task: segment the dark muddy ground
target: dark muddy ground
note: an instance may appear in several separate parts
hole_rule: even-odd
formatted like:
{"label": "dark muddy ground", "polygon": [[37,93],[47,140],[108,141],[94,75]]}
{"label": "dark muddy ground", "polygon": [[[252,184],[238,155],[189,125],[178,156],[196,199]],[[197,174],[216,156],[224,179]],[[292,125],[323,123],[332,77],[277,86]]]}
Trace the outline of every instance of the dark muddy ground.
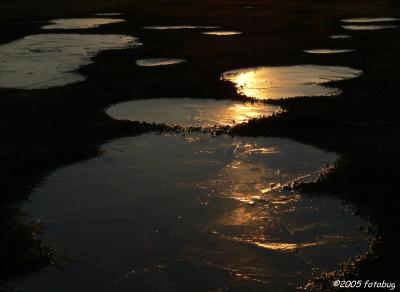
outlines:
{"label": "dark muddy ground", "polygon": [[[60,166],[97,154],[98,145],[117,137],[137,134],[162,127],[113,120],[105,115],[104,109],[107,105],[130,99],[158,97],[240,98],[231,84],[219,80],[220,74],[228,70],[245,67],[265,65],[320,64],[348,66],[363,70],[365,74],[359,78],[334,84],[345,92],[340,96],[287,99],[273,102],[282,106],[288,112],[268,119],[256,120],[233,130],[234,134],[280,136],[287,137],[341,153],[343,157],[329,175],[314,185],[304,186],[309,189],[322,188],[333,193],[339,193],[359,207],[363,215],[371,217],[378,225],[379,235],[371,256],[357,263],[357,269],[352,271],[367,279],[396,279],[399,241],[397,231],[397,178],[400,155],[398,82],[399,70],[400,29],[392,29],[373,31],[345,31],[341,27],[340,19],[354,17],[399,16],[400,3],[390,0],[283,1],[174,1],[130,1],[126,0],[106,1],[48,1],[9,0],[0,2],[0,43],[5,43],[39,31],[40,26],[50,19],[65,17],[86,17],[98,12],[123,12],[126,22],[78,31],[82,33],[116,33],[137,36],[144,45],[138,48],[100,53],[93,64],[79,70],[88,78],[85,82],[44,90],[20,90],[0,89],[0,165],[2,210],[0,251],[2,260],[0,269],[3,279],[34,270],[48,262],[47,250],[36,236],[36,227],[22,224],[20,216],[15,214],[17,201],[27,199],[33,187],[51,171]],[[222,30],[242,31],[242,35],[220,38],[203,35],[200,30],[166,31],[143,30],[142,25],[183,24],[221,26]],[[135,59],[156,58],[161,56],[188,60],[178,66],[151,68],[135,66]],[[355,48],[355,53],[332,55],[315,55],[303,53],[306,48]],[[338,40],[330,39],[329,34],[353,34],[353,39]],[[255,8],[244,9],[247,5]]]}

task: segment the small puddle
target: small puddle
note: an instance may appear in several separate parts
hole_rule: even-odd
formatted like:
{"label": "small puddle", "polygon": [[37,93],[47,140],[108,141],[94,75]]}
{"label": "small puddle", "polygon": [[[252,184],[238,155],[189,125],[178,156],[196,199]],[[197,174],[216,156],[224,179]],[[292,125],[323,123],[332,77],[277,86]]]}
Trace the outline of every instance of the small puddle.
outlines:
{"label": "small puddle", "polygon": [[242,34],[242,32],[236,31],[212,31],[208,32],[203,32],[203,34],[207,35],[224,36],[229,36],[238,35]]}
{"label": "small puddle", "polygon": [[343,28],[349,30],[356,30],[354,31],[361,30],[365,30],[369,31],[374,30],[389,29],[393,28],[397,28],[400,26],[392,25],[344,25]]}
{"label": "small puddle", "polygon": [[183,59],[179,59],[159,58],[150,58],[148,59],[141,59],[136,61],[136,63],[138,66],[149,67],[160,66],[164,66],[178,64],[185,62],[187,61]]}
{"label": "small puddle", "polygon": [[8,88],[29,89],[41,89],[64,85],[84,80],[85,77],[75,72],[80,67],[91,63],[91,58],[103,50],[120,49],[135,47],[141,45],[136,38],[130,36],[122,35],[56,34],[40,34],[28,36],[16,41],[6,44],[0,45],[0,87]]}
{"label": "small puddle", "polygon": [[356,50],[350,49],[310,49],[308,50],[304,50],[304,52],[312,54],[337,54],[353,52]]}
{"label": "small puddle", "polygon": [[335,161],[336,155],[285,139],[218,136],[213,138],[206,135],[164,135],[146,134],[136,137],[122,139],[103,145],[103,157],[70,165],[55,172],[33,193],[33,202],[25,204],[25,210],[41,220],[45,226],[45,239],[66,259],[63,269],[30,274],[16,284],[32,292],[48,292],[91,291],[169,291],[173,287],[180,287],[180,291],[214,291],[223,286],[226,290],[255,291],[291,291],[308,280],[316,269],[335,270],[340,260],[362,254],[368,250],[368,238],[358,227],[368,224],[348,211],[341,201],[322,197],[310,198],[294,192],[282,191],[278,185],[310,175],[315,176],[325,163]]}
{"label": "small puddle", "polygon": [[174,30],[191,29],[216,29],[219,27],[215,26],[202,26],[184,25],[162,25],[158,26],[147,26],[143,27],[143,29],[158,30]]}
{"label": "small puddle", "polygon": [[119,16],[123,14],[124,13],[116,12],[112,12],[108,13],[97,13],[94,15],[99,16]]}
{"label": "small puddle", "polygon": [[61,19],[51,20],[50,22],[51,24],[43,26],[42,29],[81,29],[96,28],[102,25],[117,23],[124,22],[125,20],[124,19],[110,18],[71,18],[69,19]]}
{"label": "small puddle", "polygon": [[232,126],[235,124],[242,123],[254,118],[271,115],[280,109],[279,107],[257,102],[242,102],[226,100],[203,99],[183,98],[162,98],[158,99],[148,99],[125,102],[112,106],[107,109],[107,114],[115,119],[121,120],[144,121],[151,123],[174,125],[179,125],[185,127],[195,127]]}
{"label": "small puddle", "polygon": [[349,39],[353,37],[350,35],[340,34],[338,35],[334,35],[328,36],[332,39]]}
{"label": "small puddle", "polygon": [[336,88],[323,86],[324,83],[354,78],[361,75],[362,71],[347,67],[333,66],[301,65],[296,66],[274,67],[259,67],[234,70],[224,73],[220,79],[234,83],[239,93],[249,97],[260,99],[276,99],[303,96],[327,96],[341,94],[340,90]]}
{"label": "small puddle", "polygon": [[376,18],[353,18],[340,20],[343,22],[350,23],[367,23],[384,22],[389,22],[398,21],[400,20],[399,18],[385,17],[380,17]]}

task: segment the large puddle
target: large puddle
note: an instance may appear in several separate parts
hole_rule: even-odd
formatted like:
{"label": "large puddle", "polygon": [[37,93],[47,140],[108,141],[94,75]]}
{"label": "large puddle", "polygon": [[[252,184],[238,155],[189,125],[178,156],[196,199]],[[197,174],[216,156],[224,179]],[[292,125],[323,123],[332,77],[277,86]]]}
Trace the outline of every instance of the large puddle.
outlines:
{"label": "large puddle", "polygon": [[125,20],[124,19],[112,18],[73,18],[67,19],[69,18],[65,19],[61,19],[51,20],[49,25],[43,26],[42,29],[83,29],[94,28],[98,27],[102,25],[117,23],[124,22]]}
{"label": "large puddle", "polygon": [[62,168],[49,177],[33,194],[33,201],[25,206],[25,210],[44,221],[46,240],[55,247],[65,261],[62,270],[31,274],[17,284],[31,292],[110,291],[213,291],[234,289],[242,291],[293,291],[295,287],[306,282],[317,269],[334,270],[341,259],[358,255],[367,250],[367,238],[359,228],[363,221],[349,212],[340,201],[319,197],[309,198],[298,193],[280,190],[279,185],[318,172],[327,163],[337,159],[335,155],[285,139],[265,138],[233,138],[226,136],[215,137],[191,135],[174,135],[168,136],[148,134],[137,137],[121,139],[104,146],[105,156]]}
{"label": "large puddle", "polygon": [[182,98],[161,98],[159,99],[148,99],[131,101],[122,103],[112,106],[107,109],[107,114],[116,119],[122,120],[143,121],[154,123],[172,125],[180,125],[184,127],[200,127],[223,126],[231,126],[235,124],[246,122],[250,119],[265,116],[269,116],[279,110],[279,107],[257,102],[244,102],[225,100],[204,99]]}
{"label": "large puddle", "polygon": [[162,58],[151,58],[147,59],[141,59],[136,61],[137,66],[148,67],[163,66],[179,64],[180,63],[186,62],[186,60],[182,59]]}
{"label": "large puddle", "polygon": [[238,93],[251,97],[259,99],[275,99],[302,96],[327,96],[340,94],[341,91],[337,88],[324,86],[325,83],[354,78],[362,74],[362,71],[347,67],[331,66],[304,65],[277,67],[258,67],[235,70],[224,73],[220,79],[225,80],[235,83]]}
{"label": "large puddle", "polygon": [[121,49],[140,45],[136,38],[124,35],[61,34],[41,34],[24,37],[24,38],[4,45],[0,45],[0,87],[8,88],[29,89],[41,89],[64,85],[85,80],[83,76],[75,72],[80,67],[91,63],[91,58],[101,51],[115,49]]}

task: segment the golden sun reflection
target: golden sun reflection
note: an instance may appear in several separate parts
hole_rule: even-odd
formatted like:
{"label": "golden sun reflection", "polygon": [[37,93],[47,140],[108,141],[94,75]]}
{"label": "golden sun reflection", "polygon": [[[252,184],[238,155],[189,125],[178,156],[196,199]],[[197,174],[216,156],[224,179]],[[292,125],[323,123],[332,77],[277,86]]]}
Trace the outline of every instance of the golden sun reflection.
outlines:
{"label": "golden sun reflection", "polygon": [[151,123],[162,123],[170,125],[178,125],[184,127],[200,127],[223,126],[231,126],[248,121],[248,120],[265,116],[270,116],[281,109],[277,106],[270,105],[260,102],[242,102],[226,100],[198,99],[188,98],[162,98],[158,99],[153,99],[139,100],[121,103],[113,106],[107,109],[107,113],[112,117],[119,120],[143,121]]}
{"label": "golden sun reflection", "polygon": [[238,92],[248,97],[259,99],[275,99],[302,96],[322,96],[340,94],[339,90],[334,88],[321,86],[328,82],[353,78],[360,75],[362,71],[346,67],[332,66],[298,65],[299,66],[275,67],[261,67],[235,70],[224,73],[221,77],[222,80],[229,81],[235,84]]}
{"label": "golden sun reflection", "polygon": [[243,123],[249,120],[262,117],[271,114],[265,111],[266,105],[261,103],[252,103],[248,102],[246,103],[237,103],[230,106],[225,109],[221,109],[221,112],[216,114],[216,116],[225,117],[218,122],[227,125],[232,125],[236,123]]}

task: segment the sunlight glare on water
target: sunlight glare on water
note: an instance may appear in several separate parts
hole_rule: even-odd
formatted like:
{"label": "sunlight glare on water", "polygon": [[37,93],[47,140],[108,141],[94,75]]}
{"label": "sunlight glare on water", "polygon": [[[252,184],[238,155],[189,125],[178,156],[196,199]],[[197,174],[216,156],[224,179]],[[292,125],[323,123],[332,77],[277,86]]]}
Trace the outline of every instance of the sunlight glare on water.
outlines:
{"label": "sunlight glare on water", "polygon": [[198,134],[162,135],[149,134],[117,140],[102,147],[105,154],[101,157],[62,168],[47,178],[46,183],[38,187],[33,195],[34,201],[25,204],[25,210],[45,223],[45,237],[66,260],[61,270],[31,274],[19,281],[18,286],[28,288],[32,292],[61,292],[80,291],[82,286],[87,291],[164,291],[177,286],[183,291],[216,291],[220,286],[247,291],[290,291],[310,278],[314,269],[335,269],[340,259],[357,256],[367,250],[367,239],[359,227],[364,221],[345,210],[341,201],[319,197],[308,197],[292,191],[284,191],[281,187],[265,192],[261,191],[274,185],[284,184],[308,175],[313,180],[323,166],[334,161],[338,156],[287,139],[216,136]]}
{"label": "sunlight glare on water", "polygon": [[354,78],[362,74],[362,71],[354,69],[348,67],[332,66],[304,65],[296,65],[298,66],[274,67],[259,67],[235,70],[225,72],[221,77],[222,80],[229,81],[235,84],[238,92],[246,96],[261,99],[275,99],[302,96],[327,96],[340,94],[340,89],[323,86],[324,83]]}
{"label": "sunlight glare on water", "polygon": [[131,101],[118,104],[110,107],[106,110],[107,114],[116,119],[122,120],[141,121],[145,121],[151,123],[161,123],[169,125],[179,125],[185,127],[199,127],[208,127],[216,125],[219,126],[231,126],[235,124],[246,122],[250,119],[265,116],[269,116],[278,111],[280,107],[258,102],[245,102],[225,100],[202,99],[186,98],[161,98],[159,99],[147,99]]}

